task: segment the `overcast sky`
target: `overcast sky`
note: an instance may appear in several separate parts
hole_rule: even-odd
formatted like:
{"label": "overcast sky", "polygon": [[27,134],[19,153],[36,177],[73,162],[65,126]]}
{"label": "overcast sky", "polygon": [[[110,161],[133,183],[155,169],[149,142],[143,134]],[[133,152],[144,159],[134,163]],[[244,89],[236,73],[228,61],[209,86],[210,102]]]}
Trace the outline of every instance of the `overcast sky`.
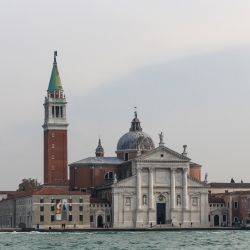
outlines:
{"label": "overcast sky", "polygon": [[155,1],[140,0],[112,1],[54,1],[0,1],[0,82],[1,86],[0,97],[1,104],[0,143],[1,156],[0,173],[0,190],[15,190],[23,178],[35,178],[43,182],[43,131],[42,127],[44,116],[43,104],[52,68],[54,50],[58,51],[58,66],[62,83],[68,102],[67,113],[69,125],[68,130],[68,155],[69,163],[94,155],[100,134],[106,156],[115,156],[116,145],[120,137],[128,131],[133,117],[133,107],[138,106],[138,115],[144,132],[149,133],[157,146],[159,142],[158,133],[164,132],[165,146],[181,153],[183,144],[187,144],[188,157],[193,161],[202,165],[202,180],[208,172],[208,181],[229,182],[232,177],[237,181],[249,182],[250,124],[250,1],[221,0]]}

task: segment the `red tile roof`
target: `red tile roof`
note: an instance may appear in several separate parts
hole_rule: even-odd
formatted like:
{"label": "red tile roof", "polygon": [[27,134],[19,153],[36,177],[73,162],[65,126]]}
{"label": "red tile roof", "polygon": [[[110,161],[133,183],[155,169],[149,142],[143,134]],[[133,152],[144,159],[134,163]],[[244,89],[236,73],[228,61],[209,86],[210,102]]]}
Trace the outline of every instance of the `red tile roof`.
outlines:
{"label": "red tile roof", "polygon": [[46,183],[40,186],[69,186],[69,180],[53,180],[53,181]]}

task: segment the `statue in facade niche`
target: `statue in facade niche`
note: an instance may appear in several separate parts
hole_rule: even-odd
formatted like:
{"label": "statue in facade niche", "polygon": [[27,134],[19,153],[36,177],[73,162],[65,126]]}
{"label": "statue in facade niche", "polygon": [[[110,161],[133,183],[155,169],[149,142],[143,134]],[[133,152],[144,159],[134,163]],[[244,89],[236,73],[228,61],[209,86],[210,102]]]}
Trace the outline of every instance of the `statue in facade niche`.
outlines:
{"label": "statue in facade niche", "polygon": [[181,196],[179,194],[177,197],[177,205],[181,205]]}
{"label": "statue in facade niche", "polygon": [[143,205],[147,205],[146,195],[143,195]]}

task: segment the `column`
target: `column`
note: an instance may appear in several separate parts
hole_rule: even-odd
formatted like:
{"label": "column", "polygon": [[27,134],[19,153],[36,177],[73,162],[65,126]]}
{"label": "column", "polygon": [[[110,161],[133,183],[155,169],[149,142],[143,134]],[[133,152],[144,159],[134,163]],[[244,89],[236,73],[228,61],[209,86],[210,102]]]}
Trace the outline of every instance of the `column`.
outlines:
{"label": "column", "polygon": [[153,198],[153,174],[154,168],[149,168],[149,200],[148,198],[149,202],[149,210],[153,210],[154,209]]}
{"label": "column", "polygon": [[63,105],[63,118],[66,118],[66,105]]}
{"label": "column", "polygon": [[[50,118],[52,117],[52,105],[48,104],[48,111],[49,113],[48,118]],[[50,119],[48,119],[48,120],[49,120]]]}
{"label": "column", "polygon": [[186,210],[188,209],[188,202],[187,187],[187,172],[188,168],[183,168],[183,209]]}
{"label": "column", "polygon": [[141,210],[141,168],[137,168],[137,210]]}
{"label": "column", "polygon": [[171,209],[174,210],[176,206],[176,201],[175,186],[175,170],[173,167],[171,170]]}

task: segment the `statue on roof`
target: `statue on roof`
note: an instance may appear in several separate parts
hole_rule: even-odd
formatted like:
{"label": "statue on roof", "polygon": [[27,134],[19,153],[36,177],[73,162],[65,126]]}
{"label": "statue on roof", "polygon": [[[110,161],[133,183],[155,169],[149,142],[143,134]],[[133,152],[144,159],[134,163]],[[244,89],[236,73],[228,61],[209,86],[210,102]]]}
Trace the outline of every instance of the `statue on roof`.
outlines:
{"label": "statue on roof", "polygon": [[159,135],[158,133],[160,140],[160,144],[165,143],[163,141],[164,135],[162,131]]}
{"label": "statue on roof", "polygon": [[137,117],[137,109],[136,111],[137,107],[134,107],[134,114],[136,119]]}

